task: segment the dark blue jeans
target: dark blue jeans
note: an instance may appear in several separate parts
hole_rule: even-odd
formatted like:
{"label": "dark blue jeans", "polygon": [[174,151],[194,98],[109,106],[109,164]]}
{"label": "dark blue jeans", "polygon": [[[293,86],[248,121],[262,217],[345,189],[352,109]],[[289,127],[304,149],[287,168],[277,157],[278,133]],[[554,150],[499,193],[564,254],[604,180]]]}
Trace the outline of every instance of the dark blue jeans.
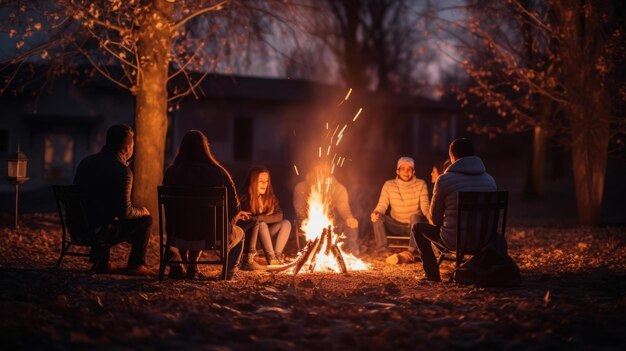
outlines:
{"label": "dark blue jeans", "polygon": [[416,252],[416,243],[411,233],[411,229],[414,224],[423,221],[423,216],[416,214],[411,216],[409,224],[402,223],[385,214],[381,214],[378,220],[372,223],[377,250],[387,250],[387,235],[392,234],[398,236],[409,236],[409,251]]}
{"label": "dark blue jeans", "polygon": [[414,237],[426,276],[430,279],[440,279],[439,266],[432,247],[432,242],[444,245],[440,236],[440,227],[426,223],[416,223],[412,228],[412,236]]}
{"label": "dark blue jeans", "polygon": [[[152,217],[150,215],[132,219],[120,220],[114,223],[111,231],[105,234],[107,236],[102,238],[104,242],[109,241],[125,241],[131,244],[131,250],[128,259],[127,268],[132,269],[145,264],[145,257],[150,234],[150,229],[153,222]],[[91,247],[92,252],[91,254],[92,260],[97,257],[101,258],[97,263],[99,267],[107,266],[110,258],[110,249],[106,249],[101,247]]]}

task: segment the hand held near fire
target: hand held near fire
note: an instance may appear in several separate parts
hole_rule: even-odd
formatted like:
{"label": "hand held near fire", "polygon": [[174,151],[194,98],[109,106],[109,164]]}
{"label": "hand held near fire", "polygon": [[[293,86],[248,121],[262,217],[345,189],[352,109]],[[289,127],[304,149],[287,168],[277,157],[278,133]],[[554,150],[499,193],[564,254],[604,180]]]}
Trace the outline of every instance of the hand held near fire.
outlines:
{"label": "hand held near fire", "polygon": [[355,218],[353,217],[346,220],[346,224],[348,227],[353,229],[358,227],[358,220]]}
{"label": "hand held near fire", "polygon": [[379,217],[380,217],[380,213],[377,211],[373,211],[371,214],[371,221],[374,222],[378,221]]}

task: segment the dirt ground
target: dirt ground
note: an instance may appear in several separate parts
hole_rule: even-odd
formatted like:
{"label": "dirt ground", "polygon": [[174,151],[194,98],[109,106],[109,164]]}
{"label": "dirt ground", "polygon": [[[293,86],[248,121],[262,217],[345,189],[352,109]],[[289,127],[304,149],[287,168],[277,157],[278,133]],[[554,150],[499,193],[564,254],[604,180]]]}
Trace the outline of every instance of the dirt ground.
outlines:
{"label": "dirt ground", "polygon": [[[4,217],[0,237],[0,339],[5,350],[161,350],[195,349],[202,350],[297,350],[301,349],[332,350],[358,349],[369,350],[441,349],[574,350],[582,349],[623,350],[626,345],[626,227],[593,228],[577,227],[510,227],[507,232],[511,255],[521,268],[524,280],[519,288],[480,288],[452,283],[420,283],[416,278],[422,265],[387,265],[381,259],[362,255],[372,266],[372,270],[342,274],[322,273],[293,275],[281,273],[238,272],[234,281],[224,282],[213,279],[195,281],[130,277],[122,275],[89,275],[86,259],[68,257],[59,271],[52,268],[59,254],[60,230],[54,214],[34,214],[25,217],[19,232],[7,227],[9,221]],[[113,250],[113,263],[123,266],[128,248],[123,246]],[[156,241],[153,237],[148,258],[149,265],[156,267],[158,262]],[[444,281],[450,274],[452,265],[445,262],[442,269]],[[216,277],[219,267],[206,267],[203,272]]]}

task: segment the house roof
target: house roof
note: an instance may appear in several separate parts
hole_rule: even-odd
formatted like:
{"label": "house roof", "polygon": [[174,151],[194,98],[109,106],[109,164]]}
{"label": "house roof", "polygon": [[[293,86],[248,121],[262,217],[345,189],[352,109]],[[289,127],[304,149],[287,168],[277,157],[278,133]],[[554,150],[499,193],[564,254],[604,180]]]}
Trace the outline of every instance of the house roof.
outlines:
{"label": "house roof", "polygon": [[[320,100],[337,100],[342,98],[347,91],[344,87],[300,79],[276,78],[215,74],[208,74],[199,85],[196,90],[199,99],[205,98],[212,99],[246,99],[273,102],[300,102]],[[450,110],[455,109],[446,104],[426,97],[406,94],[375,92],[355,92],[353,94],[369,104],[381,106],[392,106],[397,109],[436,110]],[[102,76],[98,75],[88,77],[65,74],[60,74],[54,79],[65,79],[69,81],[79,81],[82,87],[86,89],[101,89],[124,92],[121,88]],[[41,76],[46,69],[44,65],[31,65],[22,71],[24,75],[34,75]],[[178,75],[171,83],[183,89],[187,88],[189,84],[182,75]],[[36,84],[27,84],[23,86],[24,92],[31,92],[40,89]],[[202,76],[202,72],[190,72],[191,81],[198,81]],[[116,68],[110,68],[109,72],[113,72]],[[75,70],[82,73],[86,70]]]}
{"label": "house roof", "polygon": [[[299,79],[273,78],[229,75],[211,74],[206,77],[200,85],[200,91],[208,98],[255,99],[259,100],[288,102],[309,101],[317,99],[341,99],[347,92],[346,88],[334,85]],[[426,97],[406,94],[375,92],[365,91],[367,92],[354,92],[354,95],[371,104],[384,105],[392,105],[400,109],[450,110],[454,108],[441,102]],[[199,78],[199,74],[193,76]]]}

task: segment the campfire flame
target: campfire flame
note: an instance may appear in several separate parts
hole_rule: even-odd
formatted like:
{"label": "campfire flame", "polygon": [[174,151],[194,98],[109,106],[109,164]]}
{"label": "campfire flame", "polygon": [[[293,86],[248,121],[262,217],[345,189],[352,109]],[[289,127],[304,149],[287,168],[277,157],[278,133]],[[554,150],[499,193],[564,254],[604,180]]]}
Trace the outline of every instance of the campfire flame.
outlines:
{"label": "campfire flame", "polygon": [[[332,231],[333,225],[331,218],[328,214],[330,206],[324,195],[328,194],[331,178],[326,178],[321,181],[318,181],[312,189],[308,199],[308,218],[303,221],[301,229],[304,231],[308,243],[307,248],[316,252],[307,252],[307,260],[302,267],[302,271],[317,272],[341,272],[345,270],[353,271],[369,269],[369,265],[356,257],[341,250],[343,243],[342,241],[345,237]],[[341,267],[341,260],[345,263],[345,267]],[[322,247],[317,248],[318,244]]]}
{"label": "campfire flame", "polygon": [[[310,183],[314,183],[307,200],[308,216],[303,222],[300,229],[304,232],[307,240],[307,246],[294,263],[295,267],[292,271],[295,275],[301,270],[312,272],[341,272],[345,273],[349,270],[368,270],[370,266],[356,257],[341,250],[345,236],[341,233],[336,233],[332,228],[337,228],[334,224],[332,218],[329,214],[330,204],[329,193],[332,183],[335,166],[342,167],[347,157],[339,155],[335,152],[330,163],[326,163],[324,167],[318,168],[314,175],[315,179],[309,179]],[[338,123],[333,130],[327,121],[325,127],[326,139],[329,143],[326,148],[319,146],[317,152],[319,160],[323,158],[330,159],[331,151],[338,146],[343,138],[349,123]],[[339,107],[348,100],[352,92],[351,87],[345,97],[339,103]],[[352,119],[353,124],[364,109],[360,107]],[[294,163],[294,170],[299,176],[298,167]],[[342,129],[338,128],[343,124]]]}

